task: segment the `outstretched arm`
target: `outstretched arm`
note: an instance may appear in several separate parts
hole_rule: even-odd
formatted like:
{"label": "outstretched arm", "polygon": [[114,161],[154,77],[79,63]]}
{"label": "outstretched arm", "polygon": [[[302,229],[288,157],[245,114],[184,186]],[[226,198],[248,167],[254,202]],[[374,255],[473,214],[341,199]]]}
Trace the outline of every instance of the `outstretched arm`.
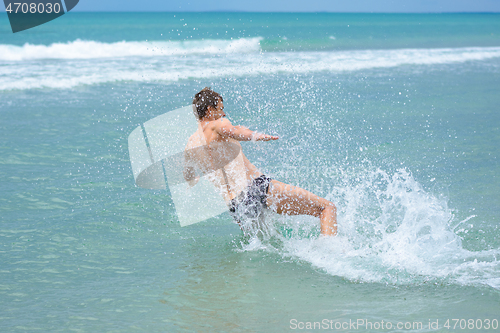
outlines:
{"label": "outstretched arm", "polygon": [[241,141],[266,141],[275,140],[279,139],[279,137],[253,131],[243,126],[233,126],[228,119],[224,118],[217,122],[215,126],[215,130],[219,135],[224,136],[230,137],[236,140]]}

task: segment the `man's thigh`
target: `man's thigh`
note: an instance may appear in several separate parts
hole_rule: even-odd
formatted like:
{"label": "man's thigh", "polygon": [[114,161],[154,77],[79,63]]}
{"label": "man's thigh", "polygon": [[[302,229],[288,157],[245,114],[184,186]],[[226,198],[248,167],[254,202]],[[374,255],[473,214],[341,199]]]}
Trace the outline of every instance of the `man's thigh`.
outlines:
{"label": "man's thigh", "polygon": [[319,217],[324,208],[328,205],[328,201],[306,190],[299,187],[287,184],[272,179],[267,198],[267,206],[273,210],[280,214],[297,215],[310,215]]}

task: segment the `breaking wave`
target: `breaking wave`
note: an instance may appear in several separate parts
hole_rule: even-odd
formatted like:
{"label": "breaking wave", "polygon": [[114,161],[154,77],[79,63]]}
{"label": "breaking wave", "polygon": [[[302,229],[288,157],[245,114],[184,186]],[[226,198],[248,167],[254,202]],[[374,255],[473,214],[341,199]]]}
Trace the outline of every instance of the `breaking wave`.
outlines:
{"label": "breaking wave", "polygon": [[131,42],[105,43],[79,40],[64,44],[15,46],[11,45],[0,45],[0,90],[47,88],[66,89],[81,85],[90,85],[121,81],[134,82],[171,82],[187,79],[227,78],[285,73],[302,74],[318,72],[344,72],[403,66],[427,66],[485,60],[500,57],[500,47],[437,49],[359,50],[351,51],[291,52],[262,52],[259,45],[261,37],[232,40],[208,40],[169,42]]}

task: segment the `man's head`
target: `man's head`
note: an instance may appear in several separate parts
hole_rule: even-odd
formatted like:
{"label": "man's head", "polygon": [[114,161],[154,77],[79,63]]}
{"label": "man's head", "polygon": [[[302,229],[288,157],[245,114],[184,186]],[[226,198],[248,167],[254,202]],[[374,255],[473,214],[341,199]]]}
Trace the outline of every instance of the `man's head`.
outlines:
{"label": "man's head", "polygon": [[198,119],[202,119],[207,113],[209,107],[216,109],[219,102],[223,102],[223,98],[216,92],[210,89],[210,87],[206,87],[196,94],[193,100],[193,104],[195,105],[196,113],[195,113]]}

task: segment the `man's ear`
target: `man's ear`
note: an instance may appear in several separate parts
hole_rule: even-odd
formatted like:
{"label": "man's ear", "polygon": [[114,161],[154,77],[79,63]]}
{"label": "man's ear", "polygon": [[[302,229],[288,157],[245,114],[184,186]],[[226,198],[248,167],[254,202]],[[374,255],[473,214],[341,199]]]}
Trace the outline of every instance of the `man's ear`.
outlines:
{"label": "man's ear", "polygon": [[214,110],[215,112],[216,110],[217,109],[212,106],[210,104],[207,108],[207,110],[206,115],[210,113],[211,114],[213,114]]}

